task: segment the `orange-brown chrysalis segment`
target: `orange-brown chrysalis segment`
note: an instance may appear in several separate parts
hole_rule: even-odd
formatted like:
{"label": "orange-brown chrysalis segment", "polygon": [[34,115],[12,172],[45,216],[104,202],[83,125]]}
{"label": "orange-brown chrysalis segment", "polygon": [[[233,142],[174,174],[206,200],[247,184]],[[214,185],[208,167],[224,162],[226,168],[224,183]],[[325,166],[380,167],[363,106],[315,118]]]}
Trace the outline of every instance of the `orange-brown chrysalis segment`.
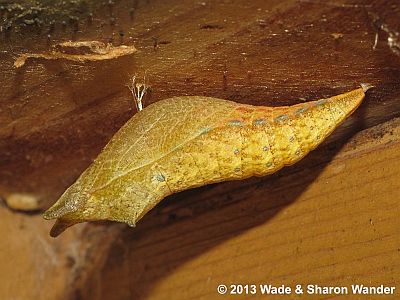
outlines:
{"label": "orange-brown chrysalis segment", "polygon": [[58,219],[51,232],[51,236],[56,236],[69,226],[80,222],[98,220],[110,220],[124,222],[132,226],[145,214],[166,196],[187,189],[212,183],[230,180],[237,180],[253,176],[263,176],[275,172],[284,166],[295,163],[316,147],[347,117],[360,105],[369,86],[363,85],[360,89],[326,99],[284,107],[268,107],[245,105],[215,98],[201,97],[177,97],[161,101],[151,105],[131,118],[114,136],[93,163],[44,215],[46,219]]}

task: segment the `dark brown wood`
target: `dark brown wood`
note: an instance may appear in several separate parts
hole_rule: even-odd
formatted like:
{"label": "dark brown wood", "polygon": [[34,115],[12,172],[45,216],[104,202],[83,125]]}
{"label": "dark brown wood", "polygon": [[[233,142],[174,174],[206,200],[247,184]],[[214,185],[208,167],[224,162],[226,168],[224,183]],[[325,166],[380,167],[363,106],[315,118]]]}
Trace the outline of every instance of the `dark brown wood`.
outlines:
{"label": "dark brown wood", "polygon": [[[138,1],[133,20],[128,12],[133,1],[120,1],[113,6],[113,15],[118,21],[116,26],[98,27],[100,21],[95,19],[91,25],[82,26],[77,34],[69,26],[64,33],[58,23],[49,41],[54,44],[71,38],[107,41],[111,39],[115,43],[133,44],[141,51],[137,54],[109,61],[78,64],[74,62],[31,60],[21,70],[11,67],[18,53],[47,51],[44,41],[48,37],[34,36],[21,40],[25,35],[12,32],[2,38],[3,57],[0,71],[3,75],[1,95],[0,151],[2,155],[0,187],[5,192],[26,191],[39,195],[44,207],[50,205],[60,194],[84,169],[116,130],[134,113],[132,100],[126,86],[132,75],[146,76],[152,90],[146,97],[146,104],[177,95],[205,95],[258,105],[287,105],[341,93],[355,88],[362,82],[374,84],[377,88],[370,92],[365,105],[336,133],[337,139],[399,115],[399,74],[400,58],[388,46],[386,33],[375,26],[377,16],[394,31],[399,30],[394,18],[399,15],[396,9],[386,9],[398,4],[394,1],[366,1],[361,4],[334,2],[327,4],[315,1],[213,1],[207,2],[185,1]],[[374,52],[375,31],[381,38]],[[100,10],[98,18],[110,14]],[[123,39],[116,36],[119,31],[124,31]]]}

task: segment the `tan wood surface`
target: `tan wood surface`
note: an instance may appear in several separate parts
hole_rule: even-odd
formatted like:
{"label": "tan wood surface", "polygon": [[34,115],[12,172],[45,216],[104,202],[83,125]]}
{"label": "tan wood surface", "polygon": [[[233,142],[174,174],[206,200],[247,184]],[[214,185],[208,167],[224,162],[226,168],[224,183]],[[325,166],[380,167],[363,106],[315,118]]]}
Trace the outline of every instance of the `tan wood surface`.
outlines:
{"label": "tan wood surface", "polygon": [[[188,191],[169,197],[133,229],[117,224],[85,224],[77,226],[55,240],[47,236],[52,223],[42,220],[38,212],[26,214],[10,210],[7,206],[0,207],[0,299],[195,299],[230,298],[216,294],[217,284],[248,283],[347,285],[355,283],[397,285],[399,289],[393,299],[399,298],[400,259],[400,168],[398,163],[400,150],[400,72],[400,4],[396,0],[334,1],[257,0],[253,1],[121,0],[110,3],[89,1],[78,10],[58,4],[58,10],[43,9],[37,17],[41,25],[28,25],[32,14],[12,19],[14,10],[7,12],[1,8],[0,61],[0,196],[5,199],[16,193],[27,193],[39,201],[39,211],[48,207],[87,166],[119,127],[135,112],[127,85],[132,75],[145,76],[151,88],[145,99],[145,105],[168,97],[180,95],[205,95],[256,105],[287,105],[334,95],[353,89],[363,82],[375,85],[360,108],[319,148],[298,164],[267,177],[218,184]],[[47,52],[54,43],[69,40],[96,40],[134,46],[140,51],[133,55],[107,61],[82,63],[31,59],[19,70],[12,65],[18,54]],[[32,0],[18,1],[26,10]],[[12,26],[6,30],[6,22],[13,19]],[[380,38],[374,50],[376,32]],[[235,297],[254,299],[251,295]],[[9,2],[0,1],[7,8]]]}
{"label": "tan wood surface", "polygon": [[[127,228],[116,237],[105,262],[95,273],[82,284],[83,298],[91,296],[98,299],[172,299],[219,299],[216,289],[219,284],[286,284],[292,287],[298,284],[317,284],[323,286],[350,286],[354,284],[399,286],[400,226],[400,172],[397,164],[400,154],[400,119],[390,124],[363,132],[351,140],[340,151],[327,150],[290,169],[266,179],[252,179],[242,183],[234,182],[206,187],[199,196],[193,191],[180,194],[170,205],[165,205],[146,219],[134,232]],[[314,298],[331,298],[326,295]],[[399,298],[397,292],[391,299]],[[251,295],[242,298],[255,298]]]}

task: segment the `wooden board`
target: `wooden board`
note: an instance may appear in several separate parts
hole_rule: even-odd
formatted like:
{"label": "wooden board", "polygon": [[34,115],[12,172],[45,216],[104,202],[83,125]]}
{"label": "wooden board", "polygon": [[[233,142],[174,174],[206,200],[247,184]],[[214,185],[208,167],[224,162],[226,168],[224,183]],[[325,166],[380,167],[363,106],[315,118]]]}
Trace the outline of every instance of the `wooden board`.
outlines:
{"label": "wooden board", "polygon": [[[104,264],[96,268],[96,276],[90,276],[79,285],[82,299],[221,299],[216,289],[219,284],[262,284],[287,285],[293,288],[297,285],[344,286],[349,288],[353,284],[398,286],[400,275],[399,257],[400,247],[400,203],[400,171],[396,162],[400,155],[400,118],[395,121],[361,133],[351,140],[341,149],[321,151],[298,165],[268,178],[220,184],[205,188],[199,193],[192,191],[182,193],[148,217],[134,230],[127,228],[115,237]],[[242,295],[241,299],[254,299],[253,295]],[[321,299],[330,297],[323,295],[315,298]],[[397,299],[398,292],[390,298]]]}
{"label": "wooden board", "polygon": [[[304,161],[273,176],[215,185],[189,191],[170,197],[133,229],[113,224],[79,226],[57,240],[50,240],[46,234],[51,224],[41,219],[40,214],[24,215],[0,206],[2,240],[0,244],[0,297],[27,299],[48,297],[52,299],[180,299],[217,297],[216,286],[220,283],[326,284],[345,285],[358,283],[397,285],[399,276],[399,168],[397,162],[399,151],[400,82],[399,29],[400,6],[396,0],[296,1],[255,1],[121,0],[108,3],[88,1],[86,7],[63,6],[49,7],[44,0],[35,25],[29,25],[31,13],[14,19],[11,28],[5,29],[14,11],[7,12],[0,6],[3,19],[0,35],[0,194],[4,199],[13,193],[28,193],[38,199],[40,209],[48,207],[83,171],[114,133],[135,112],[128,85],[132,75],[145,76],[151,88],[145,99],[145,105],[168,97],[180,95],[205,95],[257,105],[287,105],[334,95],[353,89],[364,82],[376,85],[360,108],[323,146],[312,153]],[[18,54],[48,52],[52,45],[69,39],[88,40],[134,45],[140,50],[136,54],[108,61],[83,63],[31,59],[19,70],[12,65]],[[18,1],[26,12],[32,0]],[[380,38],[374,48],[376,32]]]}

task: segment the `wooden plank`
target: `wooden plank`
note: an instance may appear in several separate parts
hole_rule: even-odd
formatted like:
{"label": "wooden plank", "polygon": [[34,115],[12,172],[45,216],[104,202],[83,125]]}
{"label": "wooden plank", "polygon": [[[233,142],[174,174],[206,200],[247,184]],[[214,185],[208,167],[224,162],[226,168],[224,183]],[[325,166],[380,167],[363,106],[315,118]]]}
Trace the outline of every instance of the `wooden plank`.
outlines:
{"label": "wooden plank", "polygon": [[[400,74],[399,40],[394,39],[390,47],[388,32],[398,33],[400,12],[398,2],[394,0],[336,1],[254,0],[217,1],[163,0],[140,1],[120,0],[111,5],[89,1],[89,10],[84,10],[77,25],[68,19],[74,12],[61,5],[55,17],[56,25],[48,39],[45,11],[38,17],[44,20],[40,28],[20,25],[24,19],[15,22],[11,30],[1,31],[0,54],[0,163],[0,195],[6,197],[9,193],[27,192],[39,199],[41,208],[48,207],[87,166],[113,134],[134,112],[127,85],[132,74],[146,75],[151,88],[145,99],[146,105],[171,96],[195,94],[217,97],[257,105],[287,105],[341,93],[366,82],[376,85],[360,108],[325,144],[299,163],[272,176],[218,184],[188,191],[169,197],[133,229],[116,224],[76,226],[56,241],[46,236],[51,225],[38,214],[24,215],[0,206],[1,227],[0,254],[0,298],[99,299],[217,299],[217,284],[246,283],[349,285],[354,283],[399,285],[399,193],[400,171],[397,163],[400,150],[399,92]],[[21,70],[11,67],[17,54],[49,51],[49,45],[69,39],[109,41],[135,45],[141,52],[111,61],[84,63],[30,60]],[[377,46],[373,49],[376,31],[380,34]],[[1,12],[5,21],[10,17]],[[33,1],[18,1],[25,5]]]}
{"label": "wooden plank", "polygon": [[[42,207],[48,207],[87,166],[117,129],[134,113],[132,99],[126,86],[133,74],[146,75],[152,90],[145,100],[145,105],[171,96],[195,94],[229,99],[240,102],[258,105],[287,105],[337,94],[356,88],[362,81],[376,85],[376,89],[370,92],[365,105],[333,135],[332,141],[342,139],[361,129],[375,125],[399,115],[399,57],[387,44],[387,34],[379,29],[380,38],[377,48],[373,50],[375,36],[374,19],[367,14],[372,13],[392,30],[397,29],[398,10],[388,8],[397,7],[397,1],[368,1],[362,5],[337,3],[326,5],[313,1],[210,1],[206,2],[180,1],[162,1],[138,2],[133,20],[128,12],[133,5],[130,0],[116,2],[111,15],[119,21],[117,26],[101,26],[95,17],[90,25],[85,20],[77,33],[70,26],[63,30],[57,25],[51,35],[52,44],[72,38],[83,40],[99,39],[106,42],[108,37],[116,43],[134,44],[141,52],[111,61],[80,64],[73,62],[31,60],[21,69],[16,70],[12,65],[17,53],[49,51],[47,37],[33,36],[31,31],[10,32],[3,38],[0,71],[4,75],[0,95],[2,109],[0,113],[0,151],[2,155],[0,173],[0,193],[4,195],[20,191],[32,193],[40,199]],[[96,12],[105,19],[111,17],[107,7]],[[124,31],[124,38],[120,40],[114,36],[120,31]]]}
{"label": "wooden plank", "polygon": [[[176,299],[216,299],[220,297],[216,290],[218,284],[285,284],[292,287],[297,284],[317,284],[323,286],[350,286],[356,284],[399,286],[400,270],[398,260],[400,248],[399,229],[400,170],[397,163],[400,153],[400,118],[393,122],[362,132],[352,139],[341,149],[320,151],[309,158],[315,163],[309,168],[310,162],[266,178],[247,180],[245,188],[237,182],[219,184],[196,191],[185,192],[173,197],[148,217],[135,229],[122,230],[111,247],[104,265],[96,269],[96,277],[90,277],[79,286],[84,299]],[[398,291],[392,298],[398,298]]]}
{"label": "wooden plank", "polygon": [[18,296],[22,299],[40,298],[57,299],[61,294],[68,299],[210,299],[219,297],[216,291],[217,284],[256,284],[269,283],[279,285],[310,284],[344,286],[356,284],[399,286],[400,273],[398,258],[400,249],[399,226],[400,171],[396,163],[400,153],[400,118],[359,133],[340,148],[326,147],[314,152],[303,162],[271,176],[214,185],[181,193],[171,197],[143,219],[135,229],[116,224],[92,225],[78,225],[56,240],[50,239],[47,233],[51,225],[38,215],[29,216],[0,209],[1,224],[0,233],[4,238],[0,242],[0,254],[3,260],[0,284],[0,297],[7,299]]}

